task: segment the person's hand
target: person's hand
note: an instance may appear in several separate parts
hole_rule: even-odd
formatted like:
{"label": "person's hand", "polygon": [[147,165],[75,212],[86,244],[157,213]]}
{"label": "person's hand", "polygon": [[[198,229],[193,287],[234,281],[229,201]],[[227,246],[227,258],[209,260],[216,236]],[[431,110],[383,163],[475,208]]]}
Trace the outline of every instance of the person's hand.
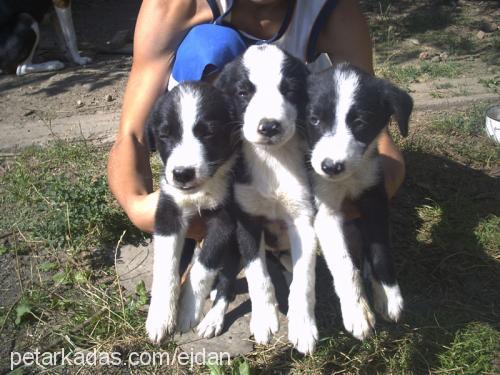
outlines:
{"label": "person's hand", "polygon": [[[146,232],[153,233],[154,231],[155,214],[159,196],[159,189],[151,194],[134,196],[128,199],[129,202],[129,206],[127,210],[127,215],[136,227],[141,230]],[[206,233],[206,227],[204,221],[200,216],[196,215],[190,220],[188,229],[185,237],[191,238],[197,241],[201,241]]]}
{"label": "person's hand", "polygon": [[136,195],[128,198],[127,201],[126,213],[134,225],[139,229],[146,232],[153,233],[154,229],[155,214],[159,196],[159,190],[146,195]]}
{"label": "person's hand", "polygon": [[198,242],[202,241],[206,234],[206,226],[204,221],[200,216],[196,215],[190,220],[188,228],[186,235],[187,238],[190,238],[195,240]]}

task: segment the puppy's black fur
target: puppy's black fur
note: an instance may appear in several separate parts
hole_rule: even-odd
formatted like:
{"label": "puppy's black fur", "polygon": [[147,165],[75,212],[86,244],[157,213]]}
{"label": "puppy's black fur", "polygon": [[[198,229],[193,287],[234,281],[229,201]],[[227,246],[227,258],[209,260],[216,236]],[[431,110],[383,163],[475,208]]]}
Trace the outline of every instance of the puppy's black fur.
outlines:
{"label": "puppy's black fur", "polygon": [[[201,250],[194,261],[201,265],[203,272],[212,274],[223,265],[227,270],[219,275],[220,292],[216,300],[230,295],[232,283],[226,280],[232,275],[233,263],[231,256],[236,245],[235,234],[235,224],[232,218],[231,175],[232,161],[237,153],[238,145],[236,135],[238,124],[235,120],[232,104],[222,92],[206,83],[198,82],[185,82],[161,96],[155,105],[147,125],[154,131],[158,151],[165,168],[163,173],[159,200],[155,218],[155,263],[151,304],[146,325],[150,339],[158,343],[166,333],[171,333],[175,326],[177,311],[176,307],[179,289],[178,270],[181,248],[189,218],[200,213],[206,224],[208,230]],[[172,154],[184,146],[188,157],[190,152],[198,153],[196,167],[185,167],[180,157],[172,163],[179,163],[181,167],[170,165]],[[171,261],[164,262],[165,270],[156,263],[162,252],[171,252]],[[158,249],[161,243],[173,244],[173,249]],[[166,281],[161,285],[155,284],[155,278]],[[196,113],[189,113],[182,109],[184,105]],[[192,100],[196,97],[196,105],[184,103]],[[182,145],[188,139],[192,147]],[[178,320],[185,319],[182,310]],[[185,173],[185,169],[192,169],[189,175]],[[167,298],[169,303],[163,303],[163,298]],[[199,276],[190,274],[190,278]],[[184,306],[188,310],[193,306]],[[169,275],[162,275],[163,271]]]}
{"label": "puppy's black fur", "polygon": [[[374,292],[375,307],[383,316],[396,321],[400,315],[388,313],[390,301],[380,301],[381,286],[396,287],[399,293],[390,247],[389,232],[389,207],[376,144],[379,135],[388,123],[393,115],[403,136],[408,135],[408,124],[413,105],[412,99],[407,93],[388,82],[376,78],[349,64],[343,64],[310,77],[309,86],[310,103],[308,109],[309,136],[312,152],[312,163],[315,170],[316,192],[321,202],[328,206],[337,206],[339,199],[348,198],[358,200],[361,213],[359,221],[363,238],[366,260],[368,264],[367,274],[371,277],[370,281],[380,287]],[[344,159],[334,152],[335,143],[331,143],[333,156],[329,157],[324,144],[326,137],[347,139],[342,145],[348,145]],[[343,105],[339,104],[339,95],[355,86],[350,98],[342,97]],[[360,264],[359,259],[353,259],[353,264],[356,268]],[[343,192],[335,198],[336,190]],[[320,238],[320,242],[326,242],[328,238]],[[325,187],[332,188],[329,193]],[[355,159],[359,160],[355,163],[350,162]],[[318,228],[322,224],[317,222]]]}

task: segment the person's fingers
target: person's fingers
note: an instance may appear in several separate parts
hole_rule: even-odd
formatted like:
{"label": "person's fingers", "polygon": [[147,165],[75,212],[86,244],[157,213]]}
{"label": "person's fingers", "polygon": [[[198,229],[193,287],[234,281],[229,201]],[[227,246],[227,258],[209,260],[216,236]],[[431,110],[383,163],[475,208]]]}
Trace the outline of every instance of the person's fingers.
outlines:
{"label": "person's fingers", "polygon": [[200,241],[205,237],[206,233],[206,226],[204,221],[200,216],[196,215],[191,219],[186,235],[186,237],[193,239],[199,242]]}
{"label": "person's fingers", "polygon": [[342,204],[342,211],[344,215],[345,220],[350,220],[358,218],[361,216],[359,209],[355,202],[349,199],[345,199]]}
{"label": "person's fingers", "polygon": [[381,159],[382,168],[384,175],[385,188],[389,199],[393,197],[402,184],[405,176],[405,164],[403,156],[401,152],[385,129],[379,137],[378,149]]}

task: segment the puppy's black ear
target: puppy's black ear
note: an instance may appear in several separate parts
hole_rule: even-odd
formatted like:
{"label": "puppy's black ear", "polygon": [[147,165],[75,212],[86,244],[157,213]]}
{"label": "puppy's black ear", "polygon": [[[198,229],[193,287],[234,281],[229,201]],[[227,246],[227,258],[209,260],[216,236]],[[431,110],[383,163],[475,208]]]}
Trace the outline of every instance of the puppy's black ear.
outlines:
{"label": "puppy's black ear", "polygon": [[388,106],[398,125],[401,134],[405,137],[408,135],[408,128],[409,120],[413,107],[413,100],[409,94],[405,91],[388,82],[384,82],[384,98]]}
{"label": "puppy's black ear", "polygon": [[166,94],[162,94],[156,101],[149,115],[145,125],[145,131],[148,144],[150,151],[154,152],[158,149],[157,145],[157,141],[159,138],[159,130],[160,124],[164,121],[164,117],[162,111],[161,112],[162,104],[165,99]]}
{"label": "puppy's black ear", "polygon": [[230,62],[231,63],[226,64],[217,77],[214,82],[213,85],[220,90],[227,94],[232,94],[235,88],[236,66],[239,62],[240,58],[237,59]]}

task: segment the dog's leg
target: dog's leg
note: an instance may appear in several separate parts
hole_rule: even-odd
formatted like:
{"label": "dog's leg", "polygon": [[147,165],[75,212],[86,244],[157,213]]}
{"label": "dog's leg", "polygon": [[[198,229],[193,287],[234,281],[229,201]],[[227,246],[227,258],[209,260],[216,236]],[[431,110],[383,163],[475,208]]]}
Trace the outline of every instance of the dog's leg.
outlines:
{"label": "dog's leg", "polygon": [[236,277],[240,269],[240,258],[235,237],[233,239],[233,244],[230,249],[227,250],[223,257],[223,261],[222,268],[219,273],[216,284],[216,296],[212,307],[197,327],[197,332],[200,337],[209,338],[220,334],[222,331],[224,323],[224,319],[229,303],[233,297],[234,291],[233,287],[236,280]]}
{"label": "dog's leg", "polygon": [[242,258],[246,276],[252,308],[252,312],[250,324],[250,329],[257,343],[262,344],[268,344],[273,334],[277,332],[279,328],[278,314],[274,286],[268,273],[266,264],[263,233],[263,227],[260,220],[250,218],[246,214],[241,213],[237,226],[237,235],[238,245]]}
{"label": "dog's leg", "polygon": [[367,244],[366,248],[368,252],[367,256],[369,265],[368,274],[372,290],[375,310],[386,320],[397,322],[400,318],[403,308],[403,300],[399,286],[397,282],[390,246],[389,229],[389,212],[387,196],[383,185],[380,184],[362,194],[359,201],[364,235],[365,235]]}
{"label": "dog's leg", "polygon": [[344,236],[342,224],[343,220],[341,214],[330,211],[323,205],[321,205],[316,216],[315,223],[315,229],[320,243],[321,249],[334,280],[335,291],[339,298],[344,326],[353,336],[361,340],[369,336],[375,323],[375,318],[370,308],[364,289],[361,271],[356,266],[352,259]]}
{"label": "dog's leg", "polygon": [[[38,46],[40,34],[38,23],[34,19],[31,24],[31,28],[35,34],[36,38],[29,56],[24,62],[17,66],[16,73],[17,76],[22,76],[31,73],[50,71],[54,71],[59,70],[64,68],[64,64],[59,61],[50,61],[43,63],[33,64],[32,61],[35,51]],[[22,17],[23,15],[19,16]]]}
{"label": "dog's leg", "polygon": [[288,333],[289,339],[297,348],[301,353],[310,353],[314,351],[318,335],[314,310],[316,301],[315,294],[315,274],[316,254],[315,254],[317,243],[312,221],[309,217],[300,217],[288,223],[288,230],[291,246],[291,251],[293,266],[293,278],[290,286],[290,290],[288,306]]}
{"label": "dog's leg", "polygon": [[71,2],[68,0],[53,0],[56,12],[61,28],[62,33],[69,53],[72,60],[76,63],[80,65],[85,65],[91,62],[90,58],[81,56],[78,50],[77,45],[76,37],[71,10]]}
{"label": "dog's leg", "polygon": [[150,340],[156,343],[160,343],[165,334],[173,333],[176,324],[178,299],[180,287],[179,265],[184,242],[186,226],[180,210],[172,200],[161,193],[155,217],[154,252],[153,279],[151,291],[151,298],[146,325],[146,329]]}
{"label": "dog's leg", "polygon": [[203,242],[203,246],[194,262],[189,274],[189,278],[183,287],[178,321],[180,331],[185,332],[199,323],[205,301],[211,290],[224,254],[231,245],[235,226],[234,221],[226,210],[221,209],[214,213],[206,215],[207,234]]}

